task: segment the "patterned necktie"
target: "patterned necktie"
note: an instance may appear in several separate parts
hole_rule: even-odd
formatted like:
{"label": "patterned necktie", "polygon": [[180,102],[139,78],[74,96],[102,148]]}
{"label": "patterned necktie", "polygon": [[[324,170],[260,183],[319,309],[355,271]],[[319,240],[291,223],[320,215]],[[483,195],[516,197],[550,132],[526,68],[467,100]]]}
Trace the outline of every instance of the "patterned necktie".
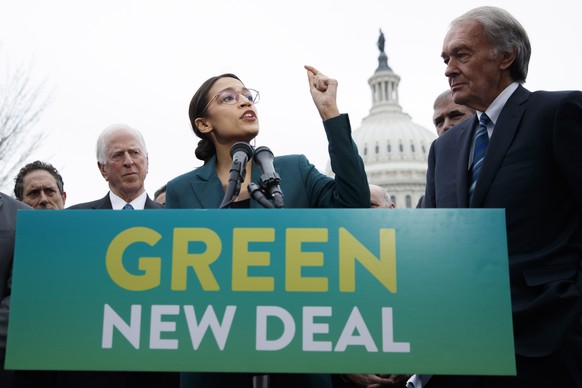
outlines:
{"label": "patterned necktie", "polygon": [[470,176],[469,197],[469,203],[475,189],[476,183],[482,166],[489,141],[487,130],[487,126],[490,121],[489,117],[484,112],[480,118],[479,124],[476,132],[474,149],[473,158],[473,162],[471,166]]}
{"label": "patterned necktie", "polygon": [[131,204],[127,203],[127,204],[123,206],[122,210],[134,210],[133,206]]}

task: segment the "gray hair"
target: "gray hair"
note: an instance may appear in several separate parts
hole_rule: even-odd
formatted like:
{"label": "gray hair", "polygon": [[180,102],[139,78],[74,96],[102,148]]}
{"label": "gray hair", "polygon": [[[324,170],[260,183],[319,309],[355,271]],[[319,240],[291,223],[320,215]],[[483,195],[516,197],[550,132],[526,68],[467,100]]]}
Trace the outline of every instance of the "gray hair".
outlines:
{"label": "gray hair", "polygon": [[483,6],[471,10],[462,15],[451,22],[451,26],[455,25],[461,22],[474,20],[480,23],[484,30],[487,39],[492,46],[494,55],[516,51],[516,57],[509,70],[513,80],[520,83],[524,83],[527,77],[529,62],[531,55],[531,45],[527,33],[521,24],[510,13],[503,9],[491,6]]}
{"label": "gray hair", "polygon": [[388,191],[384,188],[382,188],[383,190],[383,194],[388,206],[389,206],[392,201],[391,196]]}
{"label": "gray hair", "polygon": [[436,98],[433,105],[433,109],[435,109],[445,102],[449,97],[450,95],[452,99],[452,90],[450,89],[446,89],[436,97]]}
{"label": "gray hair", "polygon": [[382,192],[382,196],[386,202],[387,206],[389,206],[392,202],[391,196],[390,195],[387,189],[379,185],[373,184],[369,184],[369,188],[371,192],[374,189],[379,190]]}
{"label": "gray hair", "polygon": [[147,148],[142,134],[138,130],[133,128],[128,125],[120,123],[118,123],[109,126],[103,130],[99,137],[97,141],[96,151],[97,161],[101,164],[105,164],[107,160],[108,156],[108,152],[107,145],[109,139],[111,135],[115,134],[121,131],[127,131],[132,132],[136,135],[140,148],[146,156],[147,154]]}

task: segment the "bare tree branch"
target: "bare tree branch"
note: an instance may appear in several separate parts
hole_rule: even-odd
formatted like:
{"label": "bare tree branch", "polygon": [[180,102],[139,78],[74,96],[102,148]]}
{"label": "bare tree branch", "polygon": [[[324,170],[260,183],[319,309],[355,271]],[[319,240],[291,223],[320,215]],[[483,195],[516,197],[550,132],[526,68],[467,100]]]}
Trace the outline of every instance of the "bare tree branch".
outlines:
{"label": "bare tree branch", "polygon": [[5,71],[5,79],[0,81],[0,188],[9,193],[15,176],[24,163],[29,161],[30,157],[46,139],[48,133],[35,127],[48,104],[50,97],[43,94],[46,86],[44,81],[37,84],[33,83],[30,76],[32,66],[20,66],[13,71],[7,65]]}

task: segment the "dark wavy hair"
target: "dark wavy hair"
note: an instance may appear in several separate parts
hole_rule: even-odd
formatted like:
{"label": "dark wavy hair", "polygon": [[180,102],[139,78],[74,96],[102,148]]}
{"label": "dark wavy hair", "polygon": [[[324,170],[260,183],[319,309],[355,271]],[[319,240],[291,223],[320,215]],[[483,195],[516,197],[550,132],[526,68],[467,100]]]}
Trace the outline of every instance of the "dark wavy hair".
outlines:
{"label": "dark wavy hair", "polygon": [[14,192],[16,198],[22,201],[24,197],[24,177],[29,173],[36,170],[44,170],[50,173],[54,178],[57,184],[58,189],[61,195],[63,194],[64,190],[64,183],[62,177],[54,166],[49,163],[43,162],[38,160],[27,164],[21,168],[18,174],[15,179],[15,183]]}
{"label": "dark wavy hair", "polygon": [[215,155],[216,151],[215,146],[207,135],[200,132],[196,126],[194,121],[198,118],[207,118],[207,107],[209,99],[213,97],[208,95],[215,82],[222,78],[233,78],[242,82],[237,76],[231,73],[226,73],[221,75],[215,76],[208,79],[198,88],[191,100],[189,107],[189,117],[194,133],[201,139],[198,143],[195,153],[196,157],[206,163]]}

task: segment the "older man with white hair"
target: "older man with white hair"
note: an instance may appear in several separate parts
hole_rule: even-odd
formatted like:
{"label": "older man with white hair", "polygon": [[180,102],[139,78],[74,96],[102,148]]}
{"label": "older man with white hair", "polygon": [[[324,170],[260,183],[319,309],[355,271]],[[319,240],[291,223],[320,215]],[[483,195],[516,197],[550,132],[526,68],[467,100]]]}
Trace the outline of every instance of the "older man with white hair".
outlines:
{"label": "older man with white hair", "polygon": [[[135,210],[150,209],[163,209],[163,206],[150,199],[145,190],[144,182],[148,172],[149,159],[145,142],[141,132],[125,124],[115,124],[104,129],[97,141],[97,165],[104,179],[108,182],[109,192],[101,199],[72,206],[67,209],[85,209],[112,210],[131,209]],[[179,374],[175,372],[138,372],[116,371],[68,371],[58,373],[58,388],[96,388],[100,387],[115,388],[156,388],[160,387],[175,388],[179,387]]]}
{"label": "older man with white hair", "polygon": [[146,209],[158,209],[163,207],[149,198],[146,192],[144,183],[148,172],[149,162],[146,145],[142,134],[137,130],[125,124],[115,124],[106,128],[98,138],[96,150],[97,156],[97,165],[104,179],[108,182],[109,192],[105,197],[94,201],[78,204],[67,209],[133,209],[137,210]]}

